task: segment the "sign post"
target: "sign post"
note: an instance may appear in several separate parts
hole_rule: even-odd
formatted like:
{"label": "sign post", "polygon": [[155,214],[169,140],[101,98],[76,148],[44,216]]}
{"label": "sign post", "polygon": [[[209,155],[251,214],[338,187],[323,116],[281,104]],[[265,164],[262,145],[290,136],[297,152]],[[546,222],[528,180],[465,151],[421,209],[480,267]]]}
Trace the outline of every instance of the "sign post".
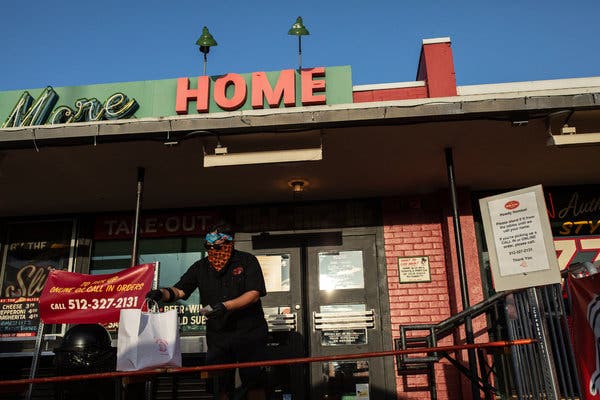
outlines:
{"label": "sign post", "polygon": [[551,349],[548,343],[548,328],[541,312],[542,308],[540,303],[536,286],[555,284],[562,282],[542,186],[537,185],[531,187],[481,199],[480,204],[486,241],[488,249],[494,287],[496,291],[510,290],[527,288],[534,325],[534,334],[538,340],[538,347],[542,357],[541,362],[547,367],[543,369],[545,382],[551,393],[546,394],[553,399],[559,399],[560,397]]}
{"label": "sign post", "polygon": [[[159,262],[132,267],[116,274],[96,275],[89,275],[57,270],[53,270],[49,275],[39,300],[41,319],[38,328],[29,379],[34,379],[37,372],[43,339],[44,322],[55,323],[102,323],[115,322],[119,320],[120,310],[124,308],[138,307],[141,303],[147,290],[157,285]],[[29,383],[26,399],[30,400],[33,392],[33,383]]]}
{"label": "sign post", "polygon": [[[35,347],[32,360],[32,364],[30,370],[29,379],[34,379],[37,373],[43,338],[44,323],[40,322],[38,325],[38,329],[36,338]],[[33,391],[33,383],[29,383],[26,398],[27,400],[31,400],[31,398]]]}

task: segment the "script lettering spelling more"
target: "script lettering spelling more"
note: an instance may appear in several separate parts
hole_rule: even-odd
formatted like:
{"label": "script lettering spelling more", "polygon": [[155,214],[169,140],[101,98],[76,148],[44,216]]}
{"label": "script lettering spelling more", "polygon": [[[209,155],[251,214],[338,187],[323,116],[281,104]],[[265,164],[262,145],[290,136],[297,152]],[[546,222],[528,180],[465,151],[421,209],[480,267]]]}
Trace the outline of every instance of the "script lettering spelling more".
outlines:
{"label": "script lettering spelling more", "polygon": [[140,106],[135,99],[128,99],[124,93],[116,93],[108,97],[107,101],[101,102],[95,98],[83,98],[76,100],[74,109],[64,105],[54,108],[59,98],[59,94],[49,85],[42,92],[35,101],[29,92],[24,91],[1,128],[5,128],[42,125],[47,124],[52,125],[79,122],[122,119],[132,116]]}

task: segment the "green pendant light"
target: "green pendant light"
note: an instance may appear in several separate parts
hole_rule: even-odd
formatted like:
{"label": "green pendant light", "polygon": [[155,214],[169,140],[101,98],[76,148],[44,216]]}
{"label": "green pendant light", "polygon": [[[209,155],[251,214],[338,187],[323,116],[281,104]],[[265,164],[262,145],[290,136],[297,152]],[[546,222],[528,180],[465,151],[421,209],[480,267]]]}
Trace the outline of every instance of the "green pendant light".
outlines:
{"label": "green pendant light", "polygon": [[195,42],[199,47],[200,52],[204,54],[204,67],[203,74],[206,75],[207,54],[208,54],[211,46],[217,46],[217,43],[213,37],[209,32],[207,27],[204,25],[200,38]]}
{"label": "green pendant light", "polygon": [[302,60],[302,56],[301,37],[305,35],[310,35],[309,31],[306,28],[303,23],[302,17],[299,16],[288,32],[288,35],[293,35],[298,36],[298,44],[299,52],[298,50],[299,58],[299,70],[301,70]]}

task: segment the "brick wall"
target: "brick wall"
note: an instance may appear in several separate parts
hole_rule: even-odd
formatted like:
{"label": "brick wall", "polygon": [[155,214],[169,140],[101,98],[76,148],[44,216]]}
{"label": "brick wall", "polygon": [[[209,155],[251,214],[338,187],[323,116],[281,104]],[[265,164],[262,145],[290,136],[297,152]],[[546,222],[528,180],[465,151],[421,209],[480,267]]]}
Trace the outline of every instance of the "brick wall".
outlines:
{"label": "brick wall", "polygon": [[[399,326],[407,324],[436,324],[462,309],[456,260],[452,221],[448,201],[444,195],[432,195],[418,198],[390,199],[383,199],[383,215],[385,248],[390,305],[390,314],[393,338],[400,338]],[[461,225],[464,241],[464,248],[469,286],[471,297],[471,304],[481,301],[481,282],[478,272],[479,268],[473,221],[468,193],[460,195],[467,200],[461,207]],[[435,365],[438,399],[443,400],[461,400],[470,398],[470,387],[449,362],[443,361]],[[428,256],[431,278],[431,282],[409,283],[399,284],[398,257],[418,257]],[[427,379],[425,375],[396,376],[398,399],[417,399],[421,400],[429,398]],[[438,345],[448,345],[463,342],[462,334],[442,340]],[[481,321],[477,321],[475,332],[482,330]]]}

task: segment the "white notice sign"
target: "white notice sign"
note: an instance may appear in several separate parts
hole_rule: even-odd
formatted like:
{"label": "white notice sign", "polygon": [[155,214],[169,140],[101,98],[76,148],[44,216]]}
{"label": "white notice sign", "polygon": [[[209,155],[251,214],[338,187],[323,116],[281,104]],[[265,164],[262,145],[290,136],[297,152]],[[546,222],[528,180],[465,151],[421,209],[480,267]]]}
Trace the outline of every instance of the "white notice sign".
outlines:
{"label": "white notice sign", "polygon": [[508,290],[560,283],[561,278],[542,187],[542,185],[535,186],[480,199],[480,205],[494,287],[498,291]]}
{"label": "white notice sign", "polygon": [[496,246],[500,275],[505,276],[525,274],[531,272],[550,269],[545,245],[542,237],[543,233],[537,206],[535,194],[530,192],[489,202],[489,209]]}

